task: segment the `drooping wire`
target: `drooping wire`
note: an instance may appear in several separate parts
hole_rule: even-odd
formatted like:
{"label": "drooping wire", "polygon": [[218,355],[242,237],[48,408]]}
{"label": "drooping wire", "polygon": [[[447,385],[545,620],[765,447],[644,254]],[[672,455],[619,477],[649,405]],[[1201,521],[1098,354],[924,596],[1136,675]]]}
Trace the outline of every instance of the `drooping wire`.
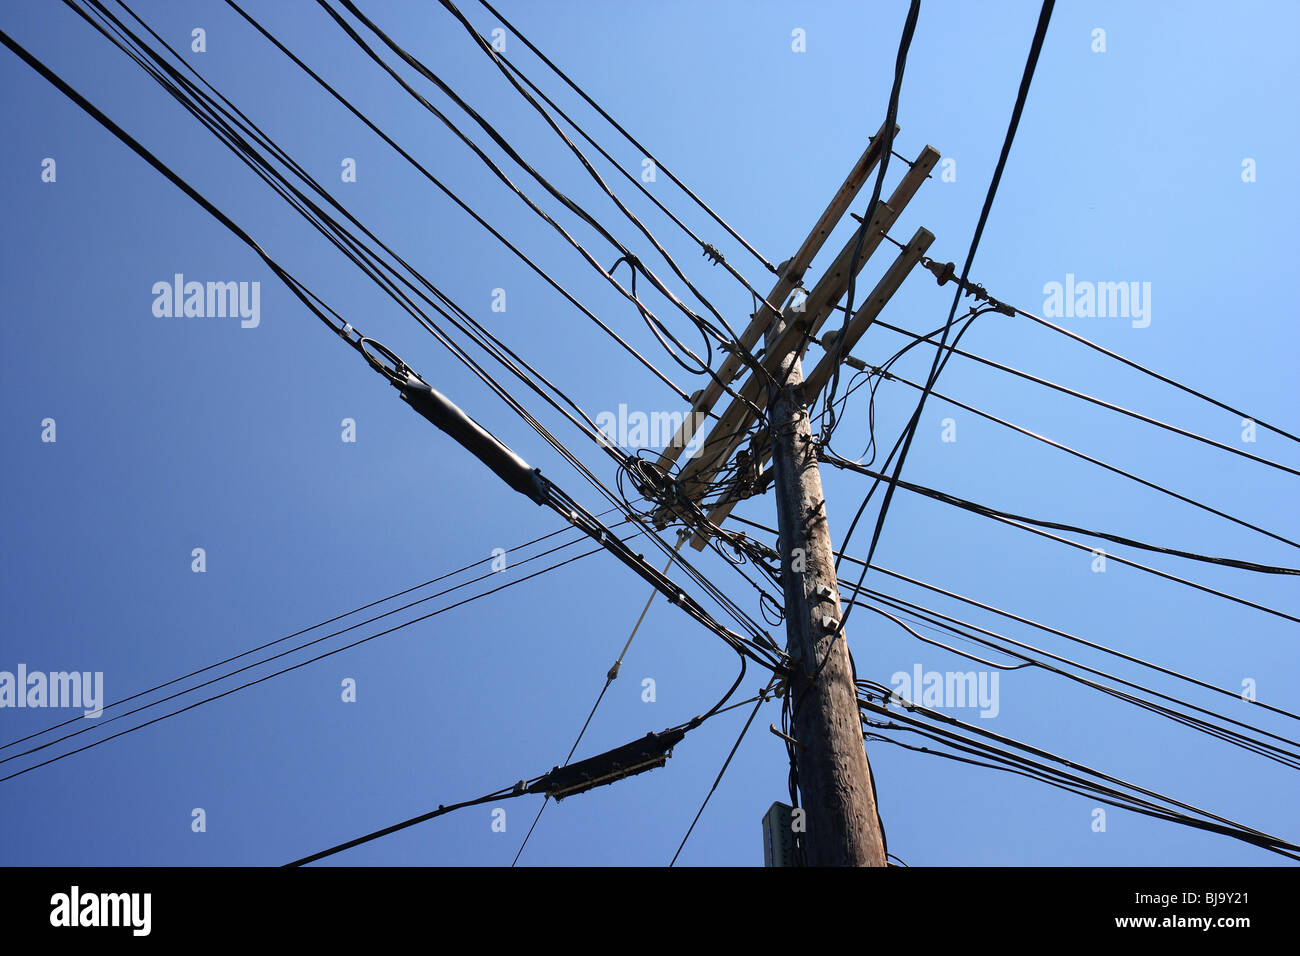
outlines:
{"label": "drooping wire", "polygon": [[822,460],[844,470],[851,471],[881,481],[891,481],[906,490],[986,517],[1076,533],[1104,539],[1127,546],[1195,561],[1259,573],[1279,575],[1300,575],[1300,568],[1271,565],[1234,558],[1197,553],[1144,542],[1111,532],[1093,530],[1062,522],[1024,516],[1004,511],[921,485],[899,479],[891,479],[881,473],[838,456],[826,455]]}
{"label": "drooping wire", "polygon": [[[1294,769],[1300,769],[1300,742],[1193,704],[1143,685],[1012,639],[989,630],[864,587],[857,595],[865,595],[912,618],[922,625],[926,624],[957,636],[964,640],[1017,657],[1024,662],[1017,667],[1033,666],[1135,706]],[[1181,712],[1164,704],[1145,699],[1056,666],[1043,657],[1123,685],[1216,719],[1219,723]],[[913,637],[973,660],[978,658],[924,637],[897,618],[874,605],[858,599],[860,605],[883,615],[910,633]],[[1222,723],[1235,725],[1290,746],[1282,747],[1226,727]],[[1004,669],[1016,669],[981,661],[984,665]],[[996,640],[981,637],[973,631],[988,635]],[[1027,648],[1031,653],[1016,648]]]}
{"label": "drooping wire", "polygon": [[[608,670],[605,681],[586,719],[562,765],[567,767],[610,686],[618,676],[624,658],[649,610],[654,599],[660,592],[653,588],[651,594],[633,627],[626,642],[612,666]],[[550,800],[547,794],[511,864],[512,868],[517,864]],[[680,549],[686,538],[680,535],[677,548]],[[671,558],[664,570],[665,574],[670,570],[673,562]]]}
{"label": "drooping wire", "polygon": [[[1078,645],[1116,658],[1240,702],[1243,698],[1239,693],[1182,672],[1034,620],[965,595],[938,586],[872,562],[869,569],[899,581],[915,586],[1057,637]],[[1252,707],[1258,707],[1300,722],[1300,714],[1257,699],[1250,702]],[[777,530],[758,522],[739,516],[734,516],[736,521],[775,536]],[[860,567],[865,566],[865,561],[841,550],[833,552],[838,559]],[[878,594],[862,584],[851,585],[841,582],[840,587],[850,594],[866,593]],[[1243,725],[1267,735],[1266,731],[1249,724]],[[1112,674],[1105,674],[1117,680],[1122,680]],[[1151,689],[1139,684],[1144,689]]]}
{"label": "drooping wire", "polygon": [[891,156],[900,94],[908,55],[920,11],[920,0],[910,0],[896,56],[895,71],[883,129],[884,142],[871,197],[858,228],[848,271],[848,281],[843,323],[835,341],[832,364],[833,372],[826,394],[825,413],[829,416],[821,435],[823,442],[827,441],[835,423],[835,396],[838,389],[841,364],[841,354],[845,335],[852,317],[858,263],[868,230],[874,218]]}
{"label": "drooping wire", "polygon": [[[452,122],[408,83],[324,0],[316,1],[350,38],[409,94],[457,135],[493,173],[581,254],[586,261],[618,291],[635,304],[678,349],[697,363],[694,367],[687,365],[674,353],[670,353],[676,362],[693,374],[706,374],[737,400],[745,401],[712,371],[712,346],[709,341],[710,332],[725,344],[730,342],[673,295],[651,271],[642,267],[641,271],[654,283],[656,288],[686,315],[704,335],[707,352],[702,359],[677,338],[665,324],[600,266],[599,262],[552,218],[515,185],[496,163]],[[349,0],[340,0],[343,6],[356,17],[399,57],[437,87],[471,117],[507,155],[568,209],[593,228],[625,257],[633,255],[589,213],[538,173],[501,135],[423,62],[400,46],[360,12]]]}
{"label": "drooping wire", "polygon": [[[725,333],[724,345],[739,342],[739,336],[713,304],[699,291],[645,224],[629,209],[607,184],[579,147],[570,140],[550,114],[513,75],[506,67],[495,49],[473,27],[452,0],[441,0],[443,7],[451,13],[464,28],[480,50],[485,54],[530,106],[546,120],[547,124],[579,161],[588,174],[620,211],[644,236],[677,276],[714,317]],[[632,266],[642,270],[661,293],[675,299],[663,284],[638,261]],[[349,0],[340,0],[356,15],[355,5]],[[722,341],[724,336],[714,331]]]}
{"label": "drooping wire", "polygon": [[716,790],[753,721],[762,705],[766,700],[766,696],[773,684],[769,684],[767,688],[760,690],[755,706],[725,760],[709,791],[691,823],[678,848],[669,864],[669,868],[674,866],[681,852],[693,831],[709,801]]}
{"label": "drooping wire", "polygon": [[[914,726],[919,725],[940,736],[961,739],[987,752],[999,752],[1017,763],[1053,774],[1056,778],[1084,786],[1092,792],[1126,800],[1130,809],[1143,806],[1174,822],[1231,836],[1294,859],[1300,859],[1300,845],[1243,825],[1227,818],[1158,792],[1137,785],[1007,736],[967,723],[912,702],[905,706],[906,714],[897,713],[884,705],[859,698],[859,705],[866,710]],[[859,681],[859,685],[879,694],[882,701],[890,701],[895,695],[892,689],[872,681]],[[1019,755],[1009,755],[1004,747],[1009,747],[1069,768],[1079,773],[1069,773]],[[976,742],[939,727],[927,726],[914,714],[918,714],[926,720],[944,724],[985,739]],[[1092,783],[1088,777],[1104,781],[1103,785]],[[1123,790],[1142,795],[1136,798]]]}
{"label": "drooping wire", "polygon": [[760,262],[774,275],[779,274],[776,266],[763,256],[706,204],[687,186],[671,172],[663,162],[637,140],[562,70],[557,66],[520,31],[486,0],[480,0],[483,6],[495,16],[559,77],[647,158],[654,163],[655,167],[686,193],[695,203]]}
{"label": "drooping wire", "polygon": [[[928,394],[933,397],[999,425],[1014,431],[1172,498],[1288,545],[1300,548],[1300,543],[1254,523],[1231,514],[1083,452],[1063,443],[980,409],[931,387]],[[924,386],[895,372],[881,371],[882,378],[900,383],[918,391],[924,391]]]}
{"label": "drooping wire", "polygon": [[[954,324],[958,306],[1003,174],[1023,111],[1054,6],[1054,0],[1044,0],[1003,144],[963,268],[960,279],[926,385],[902,437],[902,447],[892,473],[894,479],[899,478],[918,426],[928,393],[951,354],[945,351],[949,331]],[[890,483],[886,487],[865,560],[869,567],[880,537],[896,485]],[[973,318],[957,334],[953,341],[954,348],[964,332],[972,326]],[[840,629],[846,623],[851,606],[840,621]]]}

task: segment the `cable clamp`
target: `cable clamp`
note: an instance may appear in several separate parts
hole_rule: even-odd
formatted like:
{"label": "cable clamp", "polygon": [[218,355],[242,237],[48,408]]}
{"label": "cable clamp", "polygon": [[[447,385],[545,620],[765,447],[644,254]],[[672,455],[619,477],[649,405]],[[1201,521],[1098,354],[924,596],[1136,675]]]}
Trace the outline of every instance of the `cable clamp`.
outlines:
{"label": "cable clamp", "polygon": [[378,341],[362,336],[356,341],[355,345],[372,369],[384,376],[391,384],[400,389],[408,385],[412,380],[420,381],[419,376],[393,352]]}
{"label": "cable clamp", "polygon": [[703,255],[709,259],[714,266],[725,261],[723,254],[714,246],[706,242],[702,243]]}

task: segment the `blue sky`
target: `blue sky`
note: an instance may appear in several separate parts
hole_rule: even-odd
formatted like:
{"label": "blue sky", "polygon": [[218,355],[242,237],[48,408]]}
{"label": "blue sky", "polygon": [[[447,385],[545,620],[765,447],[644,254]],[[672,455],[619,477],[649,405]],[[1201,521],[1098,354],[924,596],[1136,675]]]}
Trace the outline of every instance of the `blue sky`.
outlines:
{"label": "blue sky", "polygon": [[[248,248],[7,51],[0,61],[5,100],[2,366],[6,567],[1,583],[0,669],[103,671],[107,699],[125,696],[560,528],[557,517],[512,493],[340,346]],[[0,862],[11,864],[274,864],[543,772],[562,761],[648,595],[644,583],[606,555],[596,556],[0,784]],[[1041,315],[1047,282],[1150,282],[1150,325],[1113,317],[1061,319],[1077,333],[1294,432],[1298,342],[1291,242],[1300,190],[1286,166],[1300,144],[1276,106],[1299,82],[1293,5],[1059,3],[972,276],[998,297]],[[501,10],[773,263],[790,256],[883,119],[906,3],[501,3]],[[173,45],[188,52],[193,28],[206,30],[206,52],[185,55],[361,220],[594,415],[605,410],[679,411],[682,403],[221,3],[140,1],[131,6]],[[1300,694],[1294,624],[1114,564],[1094,574],[1087,555],[900,490],[875,558],[882,565],[1135,655],[1294,710]],[[60,3],[7,3],[0,25],[229,214],[295,275],[595,512],[607,507],[555,452],[118,51]],[[868,748],[891,852],[912,865],[1278,864],[1281,858],[1238,842],[1113,809],[1094,833],[1094,801],[1001,773],[875,744]],[[1037,3],[929,3],[922,8],[900,101],[897,152],[913,157],[928,143],[955,162],[956,181],[928,180],[892,232],[904,240],[920,225],[935,233],[932,257],[962,261],[996,161],[1037,16]],[[931,399],[903,477],[1000,508],[1196,551],[1294,567],[1294,550]],[[1294,841],[1299,788],[1292,771],[1041,671],[1001,673],[998,716],[954,715]],[[637,314],[442,127],[359,52],[315,3],[248,1],[245,8],[689,392],[704,383],[671,363]],[[1293,477],[954,358],[939,390],[1290,538],[1300,530]],[[550,865],[666,865],[746,719],[744,708],[710,721],[685,739],[665,768],[549,807],[520,862]],[[733,653],[663,600],[655,601],[578,754],[593,754],[707,710],[735,677]],[[645,244],[438,3],[409,0],[361,7],[490,118],[532,162],[647,258]],[[1297,447],[1263,429],[1245,446],[1240,421],[1020,318],[987,315],[962,339],[962,347],[1297,468]],[[761,815],[786,793],[786,756],[765,705],[681,856],[685,865],[762,865]],[[337,864],[509,865],[539,803],[507,800],[505,833],[493,831],[490,804],[441,818],[336,857]],[[859,674],[886,684],[894,672],[970,670],[973,666],[858,608],[848,630]],[[178,273],[194,281],[260,282],[260,320],[154,316],[152,287]],[[753,308],[750,296],[614,173],[608,180],[738,328]],[[1114,548],[1118,553],[1296,615],[1300,602],[1290,580]],[[981,613],[872,577],[872,585],[1180,696],[1187,687]],[[889,305],[886,320],[921,333],[944,322],[952,293],[918,270]],[[507,34],[507,53],[636,174],[642,160]],[[765,291],[767,273],[661,175],[649,188]],[[824,468],[828,515],[838,545],[866,489],[864,478]],[[877,436],[887,449],[915,404],[915,391],[886,382],[877,393]],[[576,428],[516,392],[608,484],[615,469]],[[1241,702],[1202,693],[1185,699],[1293,738],[1294,724]],[[0,743],[65,720],[73,710],[0,709]],[[698,566],[757,618],[754,589],[707,551]],[[868,435],[862,390],[836,435],[836,450],[856,457]],[[880,363],[905,340],[875,328],[854,353]],[[606,267],[618,254],[572,218],[564,220]],[[847,216],[808,274],[814,280],[851,233]],[[859,297],[893,259],[885,246],[865,268]],[[485,34],[501,24],[469,0],[461,8]],[[746,503],[740,514],[771,523],[771,496]],[[508,165],[511,176],[559,218],[558,205]],[[656,308],[686,342],[699,341],[680,315]],[[917,355],[897,368],[917,380],[931,358]],[[865,555],[870,526],[856,532],[848,550]],[[356,183],[340,180],[342,159],[356,160]],[[206,572],[191,571],[192,549],[206,550]],[[751,667],[742,696],[764,682]]]}

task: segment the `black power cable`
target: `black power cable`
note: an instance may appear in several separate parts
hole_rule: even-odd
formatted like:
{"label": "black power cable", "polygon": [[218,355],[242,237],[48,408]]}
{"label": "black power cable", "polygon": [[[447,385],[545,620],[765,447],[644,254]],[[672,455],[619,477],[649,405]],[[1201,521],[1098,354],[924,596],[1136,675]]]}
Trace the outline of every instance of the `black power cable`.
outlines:
{"label": "black power cable", "polygon": [[770,683],[767,688],[760,691],[755,706],[725,760],[709,791],[691,823],[678,848],[669,864],[669,868],[674,866],[681,852],[693,831],[709,801],[716,790],[760,708],[766,700],[766,696],[772,685]]}
{"label": "black power cable", "polygon": [[[900,714],[883,705],[859,699],[859,705],[864,709],[910,725],[921,726],[945,738],[955,738],[987,752],[1002,754],[1018,764],[1053,774],[1056,778],[1084,786],[1095,793],[1117,796],[1129,801],[1129,810],[1143,805],[1166,819],[1229,836],[1295,859],[1300,859],[1300,845],[1241,824],[1222,816],[1126,781],[1018,740],[976,726],[911,702],[905,705],[906,714]],[[1009,747],[1069,768],[1079,773],[1068,773],[1023,756],[1010,754],[1003,747]],[[881,695],[882,701],[889,701],[893,695],[892,689],[869,681],[858,682]],[[914,715],[918,714],[926,720],[946,725],[985,739],[976,741],[954,731],[928,725]],[[1089,781],[1087,776],[1104,781],[1101,786]],[[1172,811],[1151,801],[1158,801],[1177,809]],[[1116,788],[1122,788],[1142,796],[1135,797]]]}
{"label": "black power cable", "polygon": [[[863,589],[858,596],[865,595],[910,617],[922,626],[929,625],[970,641],[1019,658],[1026,663],[1018,666],[1033,666],[1100,692],[1294,769],[1300,769],[1299,741],[1266,731],[1256,726],[1198,706],[1143,685],[1012,639],[986,629],[871,589]],[[1063,667],[1071,667],[1123,685],[1215,719],[1221,723],[1180,712],[1165,704],[1154,702],[1068,671]],[[871,604],[860,601],[862,606],[888,617],[916,638],[974,660],[973,656],[924,637],[897,619]],[[1231,724],[1291,746],[1282,747],[1226,727],[1222,723]],[[1064,665],[1059,667],[1016,648],[1023,648]],[[972,631],[987,635],[994,640],[980,636]],[[1005,665],[992,665],[1006,670]]]}
{"label": "black power cable", "polygon": [[774,276],[779,274],[777,268],[754,248],[666,167],[655,155],[638,141],[591,97],[507,19],[486,0],[480,0],[483,6],[495,16],[558,76],[604,119],[645,156],[653,161],[657,170],[663,173],[680,188],[706,213],[769,270]]}
{"label": "black power cable", "polygon": [[1300,569],[1259,563],[1233,558],[1201,554],[1147,543],[1114,533],[1089,529],[1066,523],[1024,516],[1000,510],[944,492],[900,479],[892,479],[881,473],[838,456],[827,456],[823,459],[829,464],[881,481],[891,482],[913,493],[934,499],[977,514],[1096,537],[1131,547],[1196,561],[1260,573],[1279,575],[1300,575]]}
{"label": "black power cable", "polygon": [[[873,563],[869,569],[897,580],[991,613],[1081,646],[1151,670],[1163,675],[1241,702],[1241,694],[1201,679],[1034,620],[1012,612]],[[1258,707],[1300,722],[1300,714],[1259,700],[1252,700],[1251,707]],[[734,520],[774,536],[778,534],[777,530],[741,516],[734,516]],[[841,550],[833,552],[838,560],[842,560],[859,567],[867,566],[863,560]],[[850,593],[876,593],[860,585],[844,587]]]}
{"label": "black power cable", "polygon": [[1181,390],[1242,418],[1247,419],[1268,430],[1299,443],[1300,437],[1250,415],[1219,400],[1142,365],[1043,318],[1018,308],[1013,308],[1015,313],[1053,330],[1147,375]]}
{"label": "black power cable", "polygon": [[[1141,413],[993,360],[958,348],[950,348],[953,353],[990,367],[1062,393],[1208,445],[1215,448],[1300,477],[1300,470],[1268,459]],[[917,343],[929,340],[934,334],[919,336],[908,330],[889,323],[877,317],[872,325],[912,338]]]}
{"label": "black power cable", "polygon": [[188,711],[334,655],[488,596],[599,552],[601,548],[595,548],[489,590],[375,633],[260,677],[243,683],[175,710],[29,766],[0,778],[1,783],[82,752]]}
{"label": "black power cable", "polygon": [[[1299,542],[1231,514],[1083,452],[1063,443],[982,410],[931,387],[929,394],[934,397],[1001,426],[1007,428],[1155,491],[1290,546],[1300,548]],[[901,383],[915,390],[924,390],[924,386],[893,372],[881,372],[883,378]]]}
{"label": "black power cable", "polygon": [[[101,712],[106,712],[121,705],[250,655],[334,623],[394,599],[455,576],[487,562],[495,560],[493,556],[489,556],[421,583],[369,602],[320,622],[192,671],[102,706]],[[81,723],[81,717],[75,717],[0,745],[0,750],[4,750],[74,723]],[[502,554],[511,554],[570,530],[566,526],[522,544],[503,550]],[[482,579],[481,577],[456,586],[458,588]],[[413,606],[409,604],[388,613],[392,613]],[[443,591],[430,597],[437,597],[449,592]],[[372,618],[361,624],[369,623],[379,618]],[[343,631],[339,631],[329,636],[336,636]]]}
{"label": "black power cable", "polygon": [[840,370],[840,360],[844,338],[853,315],[853,307],[858,262],[870,224],[874,219],[891,155],[896,124],[898,105],[907,58],[920,10],[920,0],[911,0],[902,31],[896,56],[895,71],[884,124],[884,138],[878,170],[870,200],[865,210],[857,232],[848,271],[848,281],[843,323],[836,339],[833,353],[832,376],[827,390],[824,410],[828,417],[821,435],[823,442],[827,441],[835,425],[835,396],[838,389]]}
{"label": "black power cable", "polygon": [[[1000,183],[1026,100],[1054,6],[1054,0],[1044,0],[999,158],[988,190],[943,333],[933,361],[925,389],[903,435],[901,450],[892,474],[894,480],[899,477],[918,426],[928,393],[951,353],[944,353],[949,331],[953,325],[959,303]],[[886,488],[866,557],[867,565],[871,562],[881,534],[895,487],[891,482]],[[850,615],[846,612],[840,623],[841,629]],[[954,348],[961,336],[960,331],[953,342]],[[969,322],[962,331],[971,327]]]}

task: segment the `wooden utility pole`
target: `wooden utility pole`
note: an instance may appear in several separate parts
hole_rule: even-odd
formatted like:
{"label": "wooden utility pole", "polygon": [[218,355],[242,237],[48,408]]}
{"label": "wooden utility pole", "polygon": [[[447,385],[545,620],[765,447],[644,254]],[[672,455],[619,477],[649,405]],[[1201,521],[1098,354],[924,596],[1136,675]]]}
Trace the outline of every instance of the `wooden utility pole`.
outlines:
{"label": "wooden utility pole", "polygon": [[[663,503],[654,518],[660,528],[679,521],[692,530],[691,547],[700,551],[737,504],[767,484],[761,469],[770,455],[776,496],[789,669],[787,692],[793,708],[793,737],[804,821],[805,862],[815,866],[886,866],[884,845],[864,742],[846,636],[839,630],[842,616],[824,498],[807,409],[833,378],[836,360],[847,356],[926,252],[935,236],[919,227],[853,314],[823,340],[825,354],[805,381],[800,360],[808,344],[835,315],[836,306],[937,163],[941,154],[927,145],[908,166],[892,193],[869,212],[861,247],[852,235],[811,289],[804,289],[804,274],[881,159],[885,129],[881,127],[796,252],[779,269],[778,280],[718,369],[717,378],[692,398],[691,412],[656,464],[664,474],[673,474],[674,501]],[[737,477],[707,506],[721,473],[747,442],[748,481]],[[710,449],[673,470],[695,431],[709,416],[716,420],[701,448]],[[745,378],[741,353],[755,350],[761,337],[765,344],[757,367]],[[721,383],[740,383],[732,400],[720,414],[713,410],[725,394]],[[796,310],[781,305],[800,289],[806,292]],[[754,430],[764,408],[772,431]],[[707,507],[707,522],[696,514]]]}
{"label": "wooden utility pole", "polygon": [[[845,636],[839,629],[842,614],[816,449],[813,443],[798,349],[784,360],[770,404],[773,468],[790,674],[787,692],[790,696],[799,788],[806,816],[805,846],[807,863],[812,866],[886,866],[885,851],[863,739],[856,689]],[[767,343],[774,343],[785,329],[780,320],[767,332]]]}

